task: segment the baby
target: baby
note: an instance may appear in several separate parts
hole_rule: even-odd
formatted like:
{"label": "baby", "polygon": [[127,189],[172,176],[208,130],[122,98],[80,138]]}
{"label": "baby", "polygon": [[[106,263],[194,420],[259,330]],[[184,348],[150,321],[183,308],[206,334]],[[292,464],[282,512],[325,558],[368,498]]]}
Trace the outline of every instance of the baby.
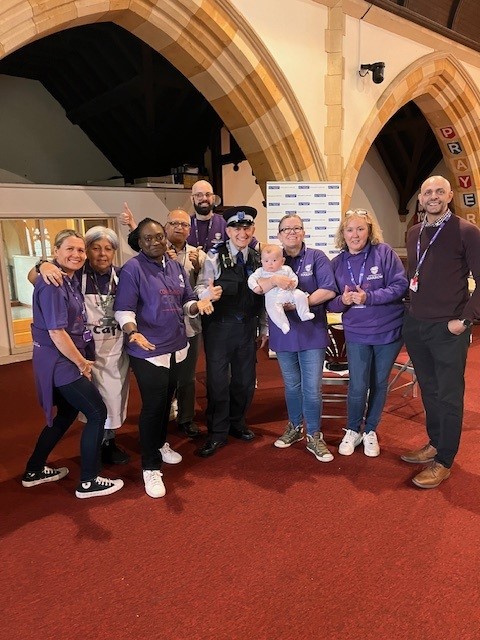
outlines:
{"label": "baby", "polygon": [[[303,322],[314,318],[314,314],[309,311],[308,298],[307,294],[296,288],[292,290],[286,290],[275,286],[265,294],[265,303],[267,312],[273,323],[281,329],[284,334],[289,333],[290,325],[284,309],[284,304],[289,303],[295,305],[298,315]],[[296,287],[298,283],[298,278],[291,268],[284,265],[285,260],[282,249],[279,245],[267,244],[262,246],[261,257],[262,267],[257,269],[248,279],[248,287],[258,294],[262,294],[263,290],[258,283],[259,278],[269,278],[276,274],[285,276],[291,279]]]}

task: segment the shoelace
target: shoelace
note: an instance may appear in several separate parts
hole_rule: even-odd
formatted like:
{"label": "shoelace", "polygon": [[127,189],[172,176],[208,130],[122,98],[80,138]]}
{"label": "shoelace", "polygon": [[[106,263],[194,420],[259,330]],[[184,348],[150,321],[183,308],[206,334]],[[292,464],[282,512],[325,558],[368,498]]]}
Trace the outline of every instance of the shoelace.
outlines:
{"label": "shoelace", "polygon": [[97,476],[95,480],[94,481],[95,483],[105,487],[113,486],[113,483],[108,479],[103,477]]}
{"label": "shoelace", "polygon": [[157,484],[161,482],[163,482],[162,479],[163,474],[158,470],[151,470],[150,473],[150,479],[149,477],[150,482]]}
{"label": "shoelace", "polygon": [[166,453],[170,453],[172,451],[170,446],[168,442],[166,442],[161,449],[163,451]]}
{"label": "shoelace", "polygon": [[43,470],[43,474],[47,476],[54,475],[55,475],[56,471],[53,469],[47,466],[44,466]]}

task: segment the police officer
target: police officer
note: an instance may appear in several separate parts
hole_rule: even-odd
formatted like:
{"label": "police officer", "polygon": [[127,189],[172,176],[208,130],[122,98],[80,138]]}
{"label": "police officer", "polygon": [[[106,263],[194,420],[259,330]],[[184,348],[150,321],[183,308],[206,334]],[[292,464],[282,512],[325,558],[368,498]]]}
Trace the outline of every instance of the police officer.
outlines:
{"label": "police officer", "polygon": [[[207,319],[202,319],[207,373],[207,416],[208,439],[198,452],[201,457],[209,457],[226,444],[228,435],[247,441],[254,439],[254,433],[246,427],[245,416],[253,398],[256,375],[256,340],[260,325],[259,318],[264,316],[263,297],[252,292],[247,285],[248,276],[261,265],[259,253],[249,246],[255,230],[254,221],[258,211],[245,205],[226,209],[223,214],[226,224],[227,241],[210,250],[197,280],[196,292],[200,299],[208,296],[208,285],[222,286],[222,296],[214,304],[214,313]],[[260,348],[266,343],[266,335],[260,339]]]}

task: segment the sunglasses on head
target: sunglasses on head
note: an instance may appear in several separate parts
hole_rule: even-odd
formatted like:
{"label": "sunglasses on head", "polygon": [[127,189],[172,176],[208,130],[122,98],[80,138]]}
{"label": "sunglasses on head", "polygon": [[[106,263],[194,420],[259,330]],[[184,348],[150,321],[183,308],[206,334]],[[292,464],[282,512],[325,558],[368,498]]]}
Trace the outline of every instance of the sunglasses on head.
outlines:
{"label": "sunglasses on head", "polygon": [[346,217],[351,216],[355,216],[366,217],[369,215],[367,210],[363,209],[353,209],[355,210],[350,210],[346,211],[345,215]]}

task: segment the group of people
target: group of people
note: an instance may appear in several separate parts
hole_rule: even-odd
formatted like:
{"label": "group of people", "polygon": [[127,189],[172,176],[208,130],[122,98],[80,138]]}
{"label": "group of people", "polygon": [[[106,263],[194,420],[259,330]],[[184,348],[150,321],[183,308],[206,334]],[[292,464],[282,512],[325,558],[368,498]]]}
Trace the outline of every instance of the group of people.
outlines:
{"label": "group of people", "polygon": [[329,338],[326,311],[341,312],[350,374],[347,400],[348,420],[338,453],[348,457],[360,443],[369,458],[381,454],[376,431],[384,408],[391,369],[404,340],[415,369],[425,409],[428,443],[401,456],[408,463],[426,465],[412,480],[419,488],[434,488],[447,478],[459,445],[463,414],[464,374],[471,325],[480,315],[480,288],[469,296],[468,277],[480,278],[480,230],[449,211],[453,193],[447,179],[436,175],[423,182],[418,200],[426,213],[424,220],[409,231],[407,242],[409,280],[397,254],[384,242],[374,215],[363,209],[348,210],[343,217],[334,240],[340,252],[331,262],[322,251],[305,246],[303,221],[297,214],[282,217],[278,230],[279,245],[259,245],[254,236],[256,210],[250,207],[229,207],[221,216],[213,211],[216,196],[209,182],[199,181],[192,188],[193,217],[181,210],[170,211],[165,227],[149,217],[137,224],[127,206],[122,220],[132,228],[128,242],[138,253],[120,269],[112,266],[118,239],[113,231],[100,227],[91,228],[84,238],[67,229],[55,240],[54,263],[42,262],[30,277],[35,283],[33,299],[33,363],[39,396],[47,419],[21,482],[27,487],[64,478],[68,469],[48,467],[46,458],[81,411],[86,421],[81,438],[81,478],[75,494],[80,498],[111,494],[123,486],[122,480],[100,477],[100,463],[126,463],[129,456],[115,443],[114,432],[125,420],[129,364],[138,383],[142,404],[139,420],[141,461],[146,494],[156,499],[166,494],[161,463],[178,464],[182,458],[167,442],[167,427],[173,395],[178,399],[178,427],[190,439],[199,435],[195,419],[195,368],[203,335],[207,374],[207,439],[197,451],[202,458],[210,457],[227,444],[229,436],[248,442],[256,436],[244,421],[254,394],[256,379],[256,349],[267,343],[276,354],[283,379],[288,424],[273,445],[284,449],[306,438],[306,450],[325,463],[334,458],[322,435],[321,377]]}

